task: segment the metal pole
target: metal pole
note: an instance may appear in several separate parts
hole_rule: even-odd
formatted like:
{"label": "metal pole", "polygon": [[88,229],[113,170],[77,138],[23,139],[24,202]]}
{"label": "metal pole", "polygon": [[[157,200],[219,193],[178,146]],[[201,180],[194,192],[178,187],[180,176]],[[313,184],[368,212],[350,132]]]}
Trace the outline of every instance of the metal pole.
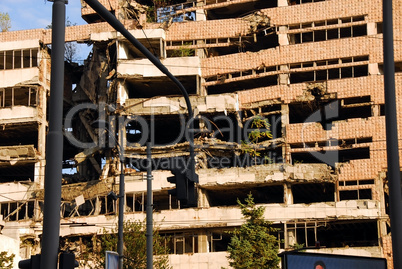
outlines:
{"label": "metal pole", "polygon": [[151,143],[147,142],[147,169],[147,195],[146,218],[146,245],[147,253],[146,251],[147,257],[147,269],[153,269],[153,204],[152,181],[152,172],[151,149]]}
{"label": "metal pole", "polygon": [[123,249],[124,243],[123,233],[124,227],[124,208],[125,186],[125,182],[124,171],[125,167],[124,162],[124,139],[123,134],[124,130],[123,126],[119,126],[120,146],[119,144],[120,161],[121,167],[119,187],[119,204],[118,227],[118,242],[117,251],[119,255],[119,262],[118,267],[119,269],[123,269],[124,247]]}
{"label": "metal pole", "polygon": [[49,131],[47,136],[46,151],[46,161],[44,191],[44,208],[43,231],[41,255],[41,269],[52,269],[57,268],[58,253],[59,245],[60,219],[61,188],[62,174],[63,136],[62,129],[63,109],[64,71],[64,53],[65,31],[65,0],[54,0],[52,8],[52,42],[51,65],[51,79],[49,109]]}
{"label": "metal pole", "polygon": [[396,108],[395,79],[394,54],[393,39],[393,25],[392,0],[383,0],[383,41],[384,63],[384,84],[385,106],[387,152],[388,174],[389,196],[389,200],[393,257],[394,269],[402,269],[402,256],[400,252],[402,248],[402,205],[401,184],[399,158],[398,133],[398,128]]}
{"label": "metal pole", "polygon": [[189,115],[189,119],[188,130],[192,130],[189,136],[189,143],[190,163],[189,168],[191,172],[193,180],[198,183],[198,178],[196,181],[195,172],[194,149],[193,121],[193,113],[189,96],[186,90],[182,84],[177,80],[160,61],[157,57],[156,57],[144,46],[130,33],[118,19],[101,4],[96,0],[85,0],[86,3],[93,9],[107,22],[117,31],[119,32],[129,41],[142,53],[163,73],[177,85],[184,97]]}

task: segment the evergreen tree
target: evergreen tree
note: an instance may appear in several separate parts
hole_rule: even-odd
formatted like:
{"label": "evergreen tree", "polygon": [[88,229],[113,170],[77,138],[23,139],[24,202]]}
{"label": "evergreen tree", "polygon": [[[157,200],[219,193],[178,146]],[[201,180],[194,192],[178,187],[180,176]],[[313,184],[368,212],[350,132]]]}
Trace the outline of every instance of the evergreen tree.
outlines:
{"label": "evergreen tree", "polygon": [[280,260],[278,256],[279,246],[279,240],[272,234],[278,230],[273,228],[271,222],[265,220],[263,216],[264,214],[265,208],[261,206],[257,207],[251,194],[245,199],[246,204],[242,204],[238,198],[237,202],[240,207],[241,212],[246,221],[239,229],[235,229],[232,233],[232,237],[228,247],[229,257],[229,264],[235,269],[278,269]]}

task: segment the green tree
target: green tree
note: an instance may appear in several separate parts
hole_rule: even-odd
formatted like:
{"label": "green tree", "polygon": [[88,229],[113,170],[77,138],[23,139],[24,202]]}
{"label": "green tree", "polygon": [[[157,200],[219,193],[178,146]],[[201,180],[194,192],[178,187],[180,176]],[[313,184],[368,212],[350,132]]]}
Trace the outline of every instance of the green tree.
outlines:
{"label": "green tree", "polygon": [[246,204],[241,203],[238,198],[237,202],[240,207],[241,212],[246,221],[239,229],[235,229],[232,233],[231,241],[228,246],[229,257],[229,264],[235,269],[278,269],[280,260],[278,256],[279,246],[279,241],[273,234],[278,230],[272,227],[272,223],[263,218],[265,208],[261,206],[257,207],[251,194],[245,199]]}
{"label": "green tree", "polygon": [[13,254],[7,255],[9,254],[5,251],[1,252],[0,253],[0,268],[5,269],[12,269],[13,267],[13,265],[15,254]]}
{"label": "green tree", "polygon": [[[268,119],[264,118],[260,116],[255,116],[251,124],[252,131],[248,135],[248,139],[245,141],[241,140],[241,148],[242,152],[248,154],[254,158],[261,157],[261,153],[257,149],[258,143],[266,139],[272,139],[272,134],[269,128],[270,126]],[[267,156],[263,156],[266,162],[272,161]]]}
{"label": "green tree", "polygon": [[[142,222],[136,221],[132,222],[127,220],[124,224],[123,235],[124,233],[124,252],[125,260],[124,258],[123,268],[128,269],[146,269],[146,243],[145,224]],[[95,235],[92,239],[92,246],[88,249],[87,253],[83,253],[78,259],[82,259],[85,260],[85,264],[90,268],[104,268],[105,252],[106,250],[113,251],[117,251],[117,241],[118,243],[117,229],[113,229],[112,233],[106,233],[106,231],[101,235]],[[153,238],[153,252],[154,250],[153,268],[158,269],[170,269],[167,254],[169,250],[164,243],[164,238],[159,235],[158,231],[154,229]]]}
{"label": "green tree", "polygon": [[11,27],[11,20],[8,13],[4,13],[0,12],[0,28],[2,32],[8,32]]}

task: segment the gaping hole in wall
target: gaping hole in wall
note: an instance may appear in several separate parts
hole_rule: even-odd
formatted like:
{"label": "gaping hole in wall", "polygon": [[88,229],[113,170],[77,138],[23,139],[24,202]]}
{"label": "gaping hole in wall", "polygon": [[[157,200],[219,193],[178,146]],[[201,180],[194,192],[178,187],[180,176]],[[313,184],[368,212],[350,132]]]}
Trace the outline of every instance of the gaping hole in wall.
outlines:
{"label": "gaping hole in wall", "polygon": [[[239,50],[234,53],[243,52],[257,52],[261,50],[277,47],[279,45],[278,40],[278,35],[272,32],[267,34],[266,35],[264,31],[257,33],[255,38],[251,36],[252,37],[242,37],[242,40],[240,44],[238,44],[238,49]],[[221,50],[225,51],[224,50],[223,47]]]}
{"label": "gaping hole in wall", "polygon": [[[131,144],[138,143],[143,144],[147,141],[151,141],[155,146],[163,146],[167,145],[174,144],[186,141],[186,138],[184,134],[185,129],[185,125],[187,121],[187,117],[182,115],[172,114],[168,116],[158,115],[155,118],[154,116],[141,118],[142,120],[137,121],[136,118],[126,123],[126,136],[127,142]],[[156,110],[154,114],[157,114]]]}
{"label": "gaping hole in wall", "polygon": [[[228,115],[223,114],[213,114],[209,115],[203,114],[201,120],[194,126],[198,126],[201,129],[199,133],[194,135],[201,137],[206,137],[220,139],[218,140],[229,142],[235,142],[240,143],[241,138],[241,130],[239,125],[238,120],[235,114],[226,114]],[[202,132],[203,129],[206,132]]]}
{"label": "gaping hole in wall", "polygon": [[81,216],[88,216],[93,214],[95,210],[96,206],[96,199],[87,199],[84,204],[78,206],[78,214]]}
{"label": "gaping hole in wall", "polygon": [[302,184],[295,184],[291,186],[292,193],[293,197],[293,203],[296,204],[302,203],[306,204],[322,202],[335,202],[335,187],[334,183],[304,183]]}
{"label": "gaping hole in wall", "polygon": [[[125,40],[121,41],[120,42],[120,49],[124,51],[125,55],[119,57],[119,60],[143,59],[147,57],[141,52],[132,44],[129,42]],[[147,38],[146,40],[144,39],[140,41],[143,46],[147,49],[155,56],[159,58],[161,58],[165,56],[161,54],[162,50],[161,46],[163,42],[161,38]],[[121,61],[120,64],[132,64],[132,63]]]}
{"label": "gaping hole in wall", "polygon": [[202,156],[199,157],[199,164],[204,168],[219,168],[217,169],[236,167],[248,167],[258,165],[263,165],[275,163],[283,163],[282,150],[281,144],[277,143],[273,143],[269,146],[259,146],[251,144],[242,144],[241,149],[234,153],[232,147],[228,146],[226,150],[222,149],[222,146],[214,148],[214,147],[209,148],[207,147],[203,148],[204,157]]}
{"label": "gaping hole in wall", "polygon": [[16,141],[18,141],[18,145],[33,145],[36,149],[38,146],[38,126],[37,122],[32,124],[7,125],[5,125],[5,131],[0,132],[0,146],[11,146],[16,145]]}
{"label": "gaping hole in wall", "polygon": [[0,166],[0,182],[7,182],[22,181],[26,181],[33,182],[34,180],[34,168],[35,170],[34,164],[21,164],[17,163],[12,166]]}
{"label": "gaping hole in wall", "polygon": [[282,185],[266,185],[264,186],[243,186],[229,187],[231,186],[217,188],[216,186],[209,188],[203,188],[205,194],[207,198],[208,202],[211,207],[220,206],[236,206],[239,198],[242,203],[250,192],[253,196],[255,204],[264,203],[284,203],[284,189]]}
{"label": "gaping hole in wall", "polygon": [[213,85],[207,87],[208,94],[214,94],[229,93],[238,91],[251,89],[255,88],[271,86],[279,84],[278,83],[277,78],[277,74],[272,76],[265,76],[261,78],[257,78],[238,81],[236,81],[232,82]]}
{"label": "gaping hole in wall", "polygon": [[[209,9],[207,13],[207,20],[214,20],[234,18],[238,18],[246,15],[256,10],[270,8],[277,7],[277,0],[268,1],[264,0],[258,0],[253,2],[245,3],[234,4],[225,7],[213,9]],[[215,4],[216,2],[214,1],[210,4]]]}
{"label": "gaping hole in wall", "polygon": [[[152,79],[140,78],[127,78],[125,81],[125,86],[127,89],[130,98],[148,98],[157,96],[178,95],[182,95],[177,85],[170,80],[166,77],[153,77]],[[189,94],[197,94],[197,81],[199,80],[198,76],[175,76],[182,84]]]}
{"label": "gaping hole in wall", "polygon": [[365,220],[358,221],[354,220],[353,222],[349,221],[341,222],[327,222],[324,226],[324,224],[317,227],[317,239],[320,243],[321,247],[331,248],[344,247],[348,246],[353,247],[378,246],[378,229],[376,220],[372,221],[363,221]]}
{"label": "gaping hole in wall", "polygon": [[321,120],[320,112],[316,104],[312,102],[313,103],[302,102],[304,103],[293,103],[289,104],[289,123],[291,124],[298,123],[317,122]]}

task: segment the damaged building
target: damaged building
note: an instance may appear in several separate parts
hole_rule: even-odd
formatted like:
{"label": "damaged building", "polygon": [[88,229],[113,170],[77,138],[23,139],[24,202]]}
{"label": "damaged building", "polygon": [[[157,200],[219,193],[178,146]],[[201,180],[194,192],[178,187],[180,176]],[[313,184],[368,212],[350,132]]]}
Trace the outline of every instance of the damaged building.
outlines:
{"label": "damaged building", "polygon": [[[194,140],[196,168],[200,183],[196,184],[197,205],[188,207],[169,193],[175,186],[167,181],[172,174],[167,163],[172,158],[190,156],[185,127],[188,115],[185,101],[176,85],[155,67],[143,54],[82,1],[82,18],[89,24],[66,27],[66,41],[90,44],[93,50],[82,65],[66,60],[64,91],[65,133],[60,236],[74,242],[91,239],[92,234],[116,227],[118,203],[108,194],[112,191],[118,194],[119,174],[125,175],[125,220],[144,220],[146,203],[146,141],[152,141],[154,221],[170,248],[169,261],[173,268],[219,268],[228,266],[227,251],[231,231],[244,222],[236,201],[252,194],[256,204],[265,207],[265,216],[278,230],[281,250],[291,250],[296,244],[311,247],[320,241],[320,253],[344,254],[387,258],[389,267],[393,269],[388,199],[384,105],[383,65],[382,2],[378,0],[355,1],[339,0],[173,0],[163,7],[150,0],[101,0],[102,4],[118,18],[136,39],[155,55],[187,89],[194,112]],[[1,239],[18,252],[19,259],[25,259],[38,252],[42,232],[45,154],[50,86],[51,30],[35,29],[0,33],[0,213]],[[395,42],[396,96],[402,94],[402,53],[400,42]],[[401,4],[394,3],[394,40],[402,40]],[[79,253],[81,245],[77,243],[70,249]],[[402,107],[401,100],[397,98],[397,107]]]}

